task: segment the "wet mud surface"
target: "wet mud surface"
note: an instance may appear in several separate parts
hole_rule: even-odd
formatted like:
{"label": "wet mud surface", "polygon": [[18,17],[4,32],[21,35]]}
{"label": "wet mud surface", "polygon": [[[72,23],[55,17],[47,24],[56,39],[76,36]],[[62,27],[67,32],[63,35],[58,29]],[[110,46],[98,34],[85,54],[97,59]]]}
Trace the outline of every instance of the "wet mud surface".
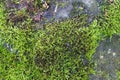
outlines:
{"label": "wet mud surface", "polygon": [[[10,1],[12,0],[7,0],[6,4],[6,8],[8,9],[9,16],[9,20],[11,17],[15,18],[11,20],[13,20],[13,22],[23,21],[24,19],[29,17],[30,18],[34,21],[32,22],[38,22],[44,24],[48,22],[53,22],[58,20],[62,20],[67,18],[71,18],[75,16],[83,14],[87,14],[89,17],[88,22],[91,22],[94,18],[100,11],[99,10],[100,3],[103,1],[99,0],[57,0],[48,2],[44,0],[41,0],[40,3],[35,5],[35,1],[33,0],[28,0],[30,1],[25,0],[21,0],[17,3]],[[20,12],[24,13],[25,10],[26,12],[25,14],[17,15],[19,14],[15,12]],[[17,19],[18,18],[20,19]]]}
{"label": "wet mud surface", "polygon": [[95,75],[91,75],[90,78],[90,80],[118,80],[117,71],[120,71],[120,36],[115,35],[111,38],[113,39],[106,38],[108,39],[103,40],[99,45],[99,46],[96,50],[96,52],[93,57],[94,62],[96,63],[95,72],[96,72]]}

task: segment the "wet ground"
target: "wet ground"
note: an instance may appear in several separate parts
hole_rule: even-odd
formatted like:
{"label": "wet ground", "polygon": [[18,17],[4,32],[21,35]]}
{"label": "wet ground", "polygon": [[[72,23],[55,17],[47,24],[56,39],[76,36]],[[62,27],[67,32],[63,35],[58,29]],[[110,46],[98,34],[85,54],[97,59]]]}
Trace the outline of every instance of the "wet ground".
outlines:
{"label": "wet ground", "polygon": [[[9,20],[16,24],[16,22],[18,23],[22,21],[24,23],[27,17],[31,18],[33,20],[34,28],[37,29],[37,30],[42,28],[44,24],[51,23],[52,23],[59,20],[60,21],[77,16],[82,14],[86,14],[90,17],[88,19],[88,23],[89,23],[93,21],[95,16],[97,16],[100,12],[99,7],[100,9],[100,6],[103,1],[99,0],[60,0],[50,1],[48,4],[47,1],[43,0],[40,1],[42,1],[41,6],[42,4],[44,9],[40,9],[40,8],[41,7],[37,6],[39,9],[36,8],[34,4],[34,0],[26,1],[28,0],[20,0],[19,3],[12,2],[12,0],[7,0],[6,4],[6,8],[7,6],[9,16],[8,17]],[[11,44],[5,43],[4,45],[9,51],[14,53],[15,52],[17,51],[18,53],[18,50],[15,50],[12,46]],[[22,25],[22,26],[26,26],[24,25],[26,24]],[[25,13],[23,12],[28,11]]]}
{"label": "wet ground", "polygon": [[[39,11],[34,14],[29,14],[30,17],[34,19],[34,20],[39,22],[45,24],[48,22],[53,22],[58,20],[62,20],[67,18],[71,18],[77,15],[86,14],[90,15],[89,16],[88,22],[92,22],[92,21],[96,15],[98,15],[100,12],[99,7],[100,9],[100,6],[103,2],[103,0],[57,0],[54,2],[53,0],[53,2],[51,1],[48,6],[50,7],[40,12]],[[120,36],[118,36],[114,35],[112,39],[110,39],[108,38],[102,41],[101,42],[96,50],[96,52],[93,57],[93,61],[96,63],[95,72],[96,72],[95,75],[90,75],[90,80],[118,80],[118,78],[116,74],[117,71],[120,71],[120,40]],[[27,6],[29,4],[25,2],[18,4],[11,4],[11,2],[8,2],[7,7],[8,7],[12,9],[17,8],[15,9],[21,10]],[[11,52],[16,53],[20,50],[15,50],[14,47],[13,48],[11,44],[5,43],[4,46]],[[39,28],[41,24],[37,23],[37,25]],[[41,0],[44,2],[41,4],[45,4],[45,0]],[[33,6],[29,6],[30,8],[28,9],[32,9],[32,7]],[[43,16],[44,20],[41,21],[41,19]],[[10,1],[12,0],[7,0]],[[27,0],[23,0],[25,1]],[[12,12],[14,12],[13,10]]]}
{"label": "wet ground", "polygon": [[[20,0],[20,1],[16,3],[11,1],[12,0],[8,0],[6,3],[6,6],[9,12],[7,13],[11,14],[8,16],[11,18],[15,16],[19,13],[15,13],[18,12],[19,12],[19,11],[24,13],[24,10],[28,11],[27,12],[27,14],[23,14],[19,15],[23,17],[16,17],[15,18],[15,20],[20,21],[17,19],[16,18],[19,18],[21,20],[20,18],[30,17],[30,18],[34,20],[32,21],[39,22],[40,22],[44,24],[45,23],[49,22],[53,22],[57,20],[62,20],[68,18],[73,18],[71,17],[76,16],[82,14],[88,14],[89,18],[88,20],[90,20],[87,22],[91,22],[94,18],[92,17],[95,17],[100,11],[99,12],[100,4],[104,1],[98,0],[57,0],[48,2],[45,0],[41,0],[40,3],[41,4],[35,5],[33,4],[35,4],[34,0],[26,1],[28,0]],[[39,5],[41,5],[43,7],[37,6]],[[17,21],[14,21],[12,22],[16,22]],[[12,20],[14,20],[13,18]]]}
{"label": "wet ground", "polygon": [[57,0],[54,2],[51,1],[50,3],[50,7],[46,10],[44,12],[44,18],[48,20],[49,21],[54,20],[52,21],[60,20],[68,18],[72,18],[72,17],[83,14],[88,14],[90,18],[89,21],[90,22],[92,21],[93,17],[97,15],[99,12],[99,7],[98,7],[100,2],[99,2],[95,0]]}
{"label": "wet ground", "polygon": [[96,63],[95,72],[96,72],[95,75],[91,75],[90,78],[90,80],[118,80],[117,71],[120,71],[120,36],[114,35],[112,39],[110,39],[108,38],[102,41],[101,42],[99,45],[99,46],[96,50],[96,52],[93,57],[94,62]]}

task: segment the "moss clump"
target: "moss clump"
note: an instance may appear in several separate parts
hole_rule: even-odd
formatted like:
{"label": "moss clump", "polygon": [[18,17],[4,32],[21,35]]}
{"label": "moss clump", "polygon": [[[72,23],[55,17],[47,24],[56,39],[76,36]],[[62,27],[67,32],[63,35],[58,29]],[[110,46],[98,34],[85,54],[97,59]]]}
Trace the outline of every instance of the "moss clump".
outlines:
{"label": "moss clump", "polygon": [[[112,40],[112,36],[114,38],[114,35],[120,35],[120,23],[119,23],[120,17],[119,17],[120,14],[119,13],[120,10],[120,4],[119,5],[120,1],[119,0],[114,0],[114,3],[107,3],[108,4],[103,6],[102,11],[103,12],[103,15],[100,16],[99,18],[97,19],[97,21],[96,20],[94,24],[96,24],[97,27],[96,28],[99,28],[97,29],[99,34],[100,33],[100,36],[101,36],[101,41],[102,39],[108,38],[108,37],[111,38],[110,42],[113,42],[111,41]],[[97,71],[97,69],[96,68],[99,68],[99,67],[104,66],[103,64],[99,64],[100,61],[99,60],[95,60],[98,61],[96,65],[96,68],[95,68],[96,69],[96,74],[94,75],[94,77],[91,76],[92,78],[91,80],[93,80],[95,77],[99,79],[101,77],[101,78],[106,78],[106,79],[118,79],[119,80],[119,72],[120,70],[119,69],[117,69],[118,66],[113,69],[116,69],[115,71],[116,71],[116,74],[115,73],[112,74],[112,72],[109,71],[106,71],[102,67],[101,70],[100,69]],[[106,43],[107,47],[104,46],[102,46],[103,48],[100,48],[101,50],[100,50],[100,55],[102,55],[103,53],[101,53],[101,51],[104,51],[104,53],[107,53],[108,48],[111,48],[111,51],[113,46],[110,47],[109,41],[107,41],[107,44]],[[110,54],[109,56],[107,56],[107,58],[105,56],[106,54],[104,56],[105,59],[103,59],[104,61],[105,66],[109,66],[107,65],[108,63],[111,63],[112,61],[106,60],[108,58],[109,59]],[[106,69],[111,69],[109,67],[105,67]],[[116,50],[118,49],[115,50],[115,47],[114,47],[113,51],[116,51],[117,52]],[[113,74],[115,74],[115,76],[113,77]],[[114,46],[118,46],[114,44]],[[107,49],[103,49],[104,47]],[[113,61],[117,61],[117,60],[113,60]],[[108,73],[106,77],[106,73]],[[96,55],[99,56],[99,54]],[[119,64],[118,62],[115,62]],[[99,73],[99,70],[101,73]],[[93,24],[92,26],[94,26]],[[115,59],[117,59],[116,57]],[[104,70],[102,71],[102,69]],[[101,46],[101,43],[100,46]],[[102,73],[102,75],[101,74]],[[118,74],[116,75],[116,74]],[[113,43],[114,43],[114,42]],[[112,43],[111,43],[112,44]],[[104,44],[105,45],[105,44]],[[117,47],[116,47],[117,48]],[[119,48],[119,47],[118,47]],[[103,50],[102,49],[103,49]],[[96,52],[97,52],[97,51]],[[99,52],[99,51],[98,51]],[[111,58],[111,57],[110,57]],[[106,64],[105,64],[106,63]],[[98,65],[97,64],[98,64]],[[109,74],[109,75],[108,74]],[[110,74],[111,74],[111,75]],[[101,75],[101,76],[100,76]],[[107,77],[107,78],[106,78]]]}
{"label": "moss clump", "polygon": [[[35,57],[35,64],[41,69],[42,74],[48,76],[51,80],[54,79],[79,79],[86,80],[88,79],[88,75],[91,73],[93,65],[90,61],[91,56],[97,44],[98,37],[94,38],[94,40],[93,41],[93,36],[88,29],[85,28],[86,25],[86,15],[82,15],[79,17],[79,21],[84,22],[85,22],[85,23],[80,23],[80,24],[76,22],[76,19],[64,21],[64,22],[52,24],[53,25],[47,25],[44,32],[38,31],[39,32],[34,35],[38,37],[36,41],[33,42],[36,42],[34,48],[35,52],[34,50],[36,56]],[[83,16],[85,17],[82,17]]]}
{"label": "moss clump", "polygon": [[[1,29],[0,36],[2,36],[3,41],[10,44],[14,46],[12,47],[19,50],[17,54],[11,54],[9,53],[14,53],[16,52],[11,52],[8,50],[1,44],[1,56],[0,64],[3,64],[0,66],[1,72],[1,79],[8,79],[15,80],[19,78],[20,80],[23,79],[29,80],[36,79],[50,79],[48,80],[58,79],[62,80],[67,79],[79,79],[86,80],[88,79],[88,75],[92,72],[92,68],[93,64],[90,62],[90,58],[87,53],[95,48],[96,44],[93,39],[91,32],[90,34],[88,28],[85,28],[87,23],[87,15],[82,15],[69,20],[67,20],[63,22],[58,22],[51,24],[45,25],[44,29],[36,32],[36,31],[28,29],[20,29],[16,27],[11,27],[11,25],[1,25]],[[92,55],[92,52],[88,54]],[[25,26],[29,26],[29,23],[28,25]],[[2,22],[5,23],[5,22],[6,21]],[[96,37],[95,40],[97,39]]]}
{"label": "moss clump", "polygon": [[[110,5],[108,10],[108,14],[112,14],[107,17],[102,17],[101,16],[99,20],[94,20],[94,22],[89,26],[87,23],[88,16],[86,15],[81,15],[73,18],[69,20],[66,20],[62,22],[58,22],[51,24],[49,24],[45,25],[43,29],[35,31],[30,29],[31,23],[30,19],[25,20],[24,25],[28,27],[26,28],[28,29],[22,29],[18,28],[14,25],[7,25],[5,19],[3,7],[0,7],[0,21],[1,19],[0,28],[0,42],[1,40],[0,47],[0,79],[21,80],[47,80],[55,80],[53,79],[60,80],[68,80],[66,79],[73,80],[88,80],[89,78],[89,74],[94,73],[93,68],[93,64],[91,60],[92,58],[92,54],[94,53],[98,43],[100,39],[102,39],[106,36],[111,35],[115,33],[119,34],[119,25],[118,21],[119,19],[118,14],[119,8],[118,4],[116,9],[115,5]],[[16,52],[11,52],[4,47],[4,43],[8,43],[12,45],[14,50],[18,50],[18,54],[13,54]],[[23,25],[18,24],[23,27]],[[110,11],[115,10],[112,12]],[[113,8],[111,7],[114,6]]]}
{"label": "moss clump", "polygon": [[119,10],[120,12],[120,3],[119,5],[120,1],[116,0],[115,1],[115,2],[110,4],[104,5],[102,8],[102,10],[104,15],[99,18],[98,21],[98,26],[100,27],[101,31],[102,32],[103,32],[102,36],[112,36],[114,34],[120,34],[120,23],[119,22],[120,18],[119,14],[120,16]]}
{"label": "moss clump", "polygon": [[120,71],[117,72],[118,79],[120,79]]}

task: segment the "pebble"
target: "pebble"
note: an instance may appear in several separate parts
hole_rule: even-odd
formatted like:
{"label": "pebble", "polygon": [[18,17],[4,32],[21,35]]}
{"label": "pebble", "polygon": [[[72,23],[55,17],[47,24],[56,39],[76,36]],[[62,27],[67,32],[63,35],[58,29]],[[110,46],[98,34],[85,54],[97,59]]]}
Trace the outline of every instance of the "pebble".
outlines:
{"label": "pebble", "polygon": [[113,52],[113,56],[116,56],[116,54],[117,53]]}
{"label": "pebble", "polygon": [[108,49],[108,54],[112,53],[111,52],[111,49]]}
{"label": "pebble", "polygon": [[100,56],[100,59],[103,59],[104,56]]}

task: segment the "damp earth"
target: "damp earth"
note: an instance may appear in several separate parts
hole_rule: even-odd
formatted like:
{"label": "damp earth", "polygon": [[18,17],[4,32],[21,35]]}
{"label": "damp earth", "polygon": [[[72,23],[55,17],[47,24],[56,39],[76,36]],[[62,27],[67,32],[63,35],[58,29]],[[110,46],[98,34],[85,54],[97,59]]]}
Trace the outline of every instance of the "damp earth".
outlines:
{"label": "damp earth", "polygon": [[119,72],[120,68],[120,61],[119,63],[120,59],[120,36],[116,35],[113,35],[111,39],[109,38],[104,39],[106,40],[101,41],[97,49],[96,48],[96,52],[93,57],[93,61],[94,61],[96,65],[95,70],[95,74],[90,76],[90,80],[118,80],[118,75],[116,74],[118,70]]}

